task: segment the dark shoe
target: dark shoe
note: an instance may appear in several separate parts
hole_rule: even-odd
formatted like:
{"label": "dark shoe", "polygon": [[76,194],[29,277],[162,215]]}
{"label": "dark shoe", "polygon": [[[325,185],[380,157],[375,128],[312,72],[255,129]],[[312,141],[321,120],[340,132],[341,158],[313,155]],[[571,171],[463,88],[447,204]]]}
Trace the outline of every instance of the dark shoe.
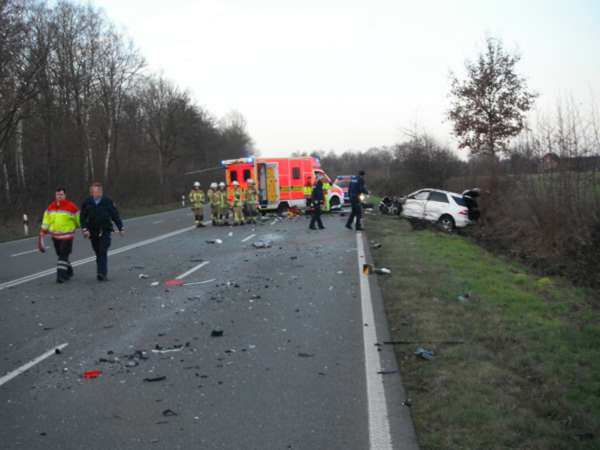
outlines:
{"label": "dark shoe", "polygon": [[364,228],[362,227],[356,227],[356,231],[364,231]]}
{"label": "dark shoe", "polygon": [[106,281],[108,280],[107,275],[101,274],[97,274],[97,280],[100,281]]}
{"label": "dark shoe", "polygon": [[319,227],[319,230],[324,230],[327,228],[325,227]]}
{"label": "dark shoe", "polygon": [[351,225],[347,224],[346,223],[345,227],[350,230],[353,230]]}
{"label": "dark shoe", "polygon": [[56,282],[59,284],[63,284],[63,283],[68,280],[61,278],[57,278]]}
{"label": "dark shoe", "polygon": [[318,229],[316,227],[312,226],[313,227],[309,227],[309,229],[314,230]]}

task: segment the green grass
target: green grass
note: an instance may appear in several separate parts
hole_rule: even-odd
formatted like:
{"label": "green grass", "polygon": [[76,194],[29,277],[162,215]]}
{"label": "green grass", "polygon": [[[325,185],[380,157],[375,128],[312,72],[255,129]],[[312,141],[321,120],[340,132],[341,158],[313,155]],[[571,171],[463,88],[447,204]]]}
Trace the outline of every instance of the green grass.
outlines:
{"label": "green grass", "polygon": [[[371,216],[368,225],[369,238],[381,242],[384,247],[373,251],[377,265],[392,268],[392,275],[380,278],[393,339],[412,342],[395,346],[405,386],[412,401],[412,411],[421,446],[428,449],[600,449],[600,300],[597,293],[573,287],[564,280],[537,276],[528,272],[524,267],[491,254],[463,237],[429,230],[413,231],[405,221],[383,216]],[[421,345],[433,350],[436,358],[429,362],[418,359],[412,353]],[[461,300],[457,298],[467,293],[469,298]]]}

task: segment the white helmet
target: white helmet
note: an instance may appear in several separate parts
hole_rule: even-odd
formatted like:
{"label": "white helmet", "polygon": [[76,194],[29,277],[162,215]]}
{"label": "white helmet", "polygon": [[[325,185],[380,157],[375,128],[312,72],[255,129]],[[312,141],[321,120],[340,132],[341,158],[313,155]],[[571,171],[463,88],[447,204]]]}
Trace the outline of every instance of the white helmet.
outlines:
{"label": "white helmet", "polygon": [[200,182],[198,181],[196,181],[193,183],[193,187],[198,188],[201,186]]}
{"label": "white helmet", "polygon": [[237,180],[234,180],[232,183],[233,186],[238,186],[239,184]]}
{"label": "white helmet", "polygon": [[248,185],[249,184],[254,184],[254,179],[250,178],[247,180]]}
{"label": "white helmet", "polygon": [[216,182],[212,182],[210,185],[211,190],[212,189],[216,189],[218,186]]}
{"label": "white helmet", "polygon": [[226,186],[225,182],[220,182],[219,185],[220,188],[225,188]]}

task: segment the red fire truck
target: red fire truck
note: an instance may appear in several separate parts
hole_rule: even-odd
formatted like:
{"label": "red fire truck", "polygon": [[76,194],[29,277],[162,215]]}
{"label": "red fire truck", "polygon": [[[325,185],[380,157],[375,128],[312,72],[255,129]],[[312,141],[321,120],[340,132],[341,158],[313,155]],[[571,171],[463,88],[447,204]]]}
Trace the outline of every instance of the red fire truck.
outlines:
{"label": "red fire truck", "polygon": [[323,182],[331,184],[331,188],[328,191],[327,198],[331,209],[342,207],[344,195],[342,189],[333,183],[326,173],[321,169],[319,159],[312,157],[270,158],[259,158],[249,157],[222,161],[222,165],[226,168],[226,182],[230,191],[232,181],[237,181],[244,189],[247,185],[247,179],[253,178],[258,188],[259,196],[259,207],[261,211],[272,210],[284,211],[291,207],[306,208],[306,203],[304,193],[304,188],[307,183],[315,184],[318,175],[322,177]]}

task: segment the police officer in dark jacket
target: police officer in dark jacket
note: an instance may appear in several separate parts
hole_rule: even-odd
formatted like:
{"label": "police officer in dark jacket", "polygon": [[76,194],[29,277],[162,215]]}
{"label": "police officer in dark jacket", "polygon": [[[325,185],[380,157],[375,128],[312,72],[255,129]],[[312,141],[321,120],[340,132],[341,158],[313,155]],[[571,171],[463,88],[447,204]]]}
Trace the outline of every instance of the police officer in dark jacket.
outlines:
{"label": "police officer in dark jacket", "polygon": [[314,230],[316,229],[315,224],[317,224],[319,229],[321,230],[325,229],[321,219],[322,207],[324,203],[324,198],[323,183],[321,179],[319,179],[314,187],[312,191],[311,197],[312,209],[312,215],[310,223],[309,228]]}
{"label": "police officer in dark jacket", "polygon": [[365,172],[361,170],[357,176],[353,177],[349,185],[348,192],[351,205],[351,213],[346,224],[346,227],[351,230],[354,219],[356,218],[356,224],[355,229],[358,231],[363,230],[361,223],[362,213],[362,203],[360,198],[361,194],[367,195],[368,191],[366,188],[364,178]]}
{"label": "police officer in dark jacket", "polygon": [[114,231],[113,226],[113,221],[122,236],[124,232],[123,225],[117,210],[112,201],[107,197],[103,196],[103,186],[99,183],[94,183],[90,188],[90,196],[84,201],[80,211],[81,227],[85,237],[91,240],[92,247],[96,255],[97,273],[97,277],[98,281],[107,281],[107,276],[108,250],[111,243],[111,233]]}

